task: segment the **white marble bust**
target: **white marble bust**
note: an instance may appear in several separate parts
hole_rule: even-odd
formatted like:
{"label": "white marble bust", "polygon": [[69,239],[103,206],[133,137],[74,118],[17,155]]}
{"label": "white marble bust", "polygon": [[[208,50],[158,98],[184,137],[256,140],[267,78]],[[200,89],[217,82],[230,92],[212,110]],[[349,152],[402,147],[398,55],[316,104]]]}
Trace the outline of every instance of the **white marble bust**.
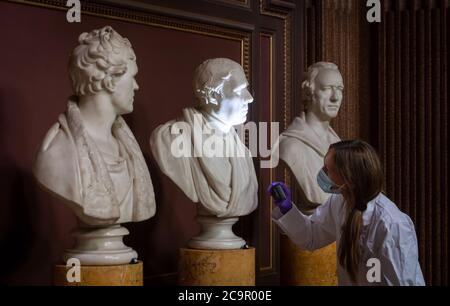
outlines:
{"label": "white marble bust", "polygon": [[[247,119],[248,105],[254,100],[247,88],[248,84],[243,69],[238,63],[226,58],[208,59],[200,65],[194,73],[193,84],[194,93],[197,101],[197,106],[183,109],[181,117],[168,122],[156,128],[151,135],[150,143],[153,154],[161,170],[194,202],[199,203],[198,215],[205,216],[214,216],[218,218],[229,218],[247,215],[257,208],[257,191],[258,185],[250,152],[240,140],[233,126],[244,123]],[[198,153],[208,135],[214,135],[219,142],[231,143],[236,150],[245,154],[237,156],[221,156],[207,157],[203,152],[196,157],[180,156],[174,151],[173,143],[182,136],[192,151]],[[235,243],[214,243],[210,238],[210,243],[196,244],[191,242],[189,246],[196,248],[233,248],[240,247],[245,243],[242,239]],[[184,126],[191,132],[180,135],[174,133],[178,126]],[[195,135],[202,137],[197,146],[194,145],[196,141]]]}
{"label": "white marble bust", "polygon": [[155,214],[155,201],[152,183],[148,169],[140,148],[131,131],[121,116],[133,111],[134,93],[138,88],[135,76],[138,71],[135,54],[129,41],[121,36],[110,27],[106,27],[79,35],[79,45],[71,52],[68,69],[74,93],[68,100],[66,112],[60,115],[57,121],[48,131],[36,156],[33,168],[34,175],[40,184],[48,191],[62,198],[73,210],[84,228],[110,226],[126,222],[147,220]]}
{"label": "white marble bust", "polygon": [[343,78],[336,64],[326,62],[318,62],[309,67],[302,85],[305,109],[300,116],[295,118],[288,128],[280,135],[279,150],[279,157],[288,167],[294,175],[300,191],[299,207],[305,213],[312,213],[317,206],[325,202],[329,195],[323,192],[318,185],[316,178],[317,174],[323,166],[323,161],[330,144],[340,141],[339,137],[330,126],[330,121],[337,116],[343,99]]}

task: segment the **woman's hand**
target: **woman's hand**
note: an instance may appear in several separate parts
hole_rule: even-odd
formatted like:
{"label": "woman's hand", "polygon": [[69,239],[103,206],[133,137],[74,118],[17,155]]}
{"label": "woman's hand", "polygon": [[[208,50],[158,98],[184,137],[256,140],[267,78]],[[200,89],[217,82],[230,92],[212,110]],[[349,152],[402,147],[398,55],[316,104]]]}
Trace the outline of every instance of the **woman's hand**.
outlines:
{"label": "woman's hand", "polygon": [[275,203],[279,208],[282,214],[285,214],[292,208],[291,195],[290,189],[283,183],[285,182],[274,182],[272,183],[271,183],[268,189],[269,194],[272,195],[272,191],[276,186],[280,186],[282,189],[285,195],[285,199],[281,200],[279,200],[275,199]]}

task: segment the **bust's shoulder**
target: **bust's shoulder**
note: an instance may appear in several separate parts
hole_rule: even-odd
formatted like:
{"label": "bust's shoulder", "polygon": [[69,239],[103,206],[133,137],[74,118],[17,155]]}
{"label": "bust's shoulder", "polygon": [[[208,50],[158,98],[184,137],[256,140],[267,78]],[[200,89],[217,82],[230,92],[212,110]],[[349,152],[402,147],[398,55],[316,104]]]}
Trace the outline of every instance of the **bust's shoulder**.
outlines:
{"label": "bust's shoulder", "polygon": [[40,153],[50,152],[54,150],[55,146],[57,146],[64,140],[63,135],[64,137],[63,132],[61,128],[61,124],[59,122],[55,122],[52,126],[47,132],[42,142],[39,152]]}
{"label": "bust's shoulder", "polygon": [[177,120],[171,120],[157,126],[151,133],[149,140],[151,149],[155,149],[164,147],[165,148],[170,147],[172,142],[173,138],[181,134],[182,129],[181,125],[177,124]]}
{"label": "bust's shoulder", "polygon": [[54,123],[51,127],[47,132],[45,136],[37,153],[36,161],[41,160],[53,159],[54,158],[66,156],[66,154],[72,152],[73,146],[68,130],[64,116],[60,116],[58,122]]}
{"label": "bust's shoulder", "polygon": [[307,148],[305,144],[300,140],[296,138],[288,136],[282,134],[280,138],[279,149],[279,154],[280,158],[286,162],[286,163],[291,164],[298,162],[299,156],[303,155]]}
{"label": "bust's shoulder", "polygon": [[190,139],[191,134],[193,126],[188,119],[199,120],[201,121],[195,123],[203,124],[202,123],[203,114],[196,109],[192,107],[188,107],[183,109],[181,115],[174,119],[168,121],[156,127],[152,132],[150,136],[150,147],[171,147],[173,139],[181,136],[188,137],[185,139]]}
{"label": "bust's shoulder", "polygon": [[283,150],[288,151],[296,150],[294,151],[296,151],[305,149],[306,147],[305,143],[301,140],[297,138],[289,136],[290,135],[281,134],[280,141],[280,146]]}
{"label": "bust's shoulder", "polygon": [[73,142],[64,126],[64,122],[58,121],[49,129],[44,138],[41,145],[36,154],[33,166],[33,173],[39,183],[48,189],[66,198],[69,197],[67,193],[69,189],[73,189],[68,185],[74,185],[74,179],[77,175],[76,154],[76,149]]}

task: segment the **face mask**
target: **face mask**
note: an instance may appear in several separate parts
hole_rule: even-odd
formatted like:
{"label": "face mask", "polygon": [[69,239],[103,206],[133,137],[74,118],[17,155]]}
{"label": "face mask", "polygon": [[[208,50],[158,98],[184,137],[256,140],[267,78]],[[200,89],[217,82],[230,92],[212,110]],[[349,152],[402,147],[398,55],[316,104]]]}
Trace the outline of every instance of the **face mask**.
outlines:
{"label": "face mask", "polygon": [[321,189],[326,193],[336,194],[340,194],[341,190],[339,189],[342,187],[337,185],[328,177],[323,168],[322,168],[318,174],[317,177],[317,181]]}

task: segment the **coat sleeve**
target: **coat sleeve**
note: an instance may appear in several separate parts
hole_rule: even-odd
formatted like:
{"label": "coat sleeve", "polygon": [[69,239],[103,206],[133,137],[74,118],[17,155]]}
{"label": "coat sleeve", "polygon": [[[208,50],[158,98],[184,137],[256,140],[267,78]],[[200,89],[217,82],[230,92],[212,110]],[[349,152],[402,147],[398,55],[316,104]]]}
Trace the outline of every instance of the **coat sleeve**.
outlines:
{"label": "coat sleeve", "polygon": [[381,266],[381,284],[386,285],[403,286],[407,285],[414,286],[424,286],[425,284],[418,258],[418,245],[414,226],[411,220],[403,222],[395,223],[391,225],[385,230],[384,239],[379,255]]}
{"label": "coat sleeve", "polygon": [[337,216],[336,211],[341,203],[340,199],[336,196],[331,196],[324,204],[318,207],[313,215],[307,216],[300,212],[295,205],[283,216],[279,210],[278,207],[273,210],[272,215],[273,220],[288,236],[299,248],[311,251],[321,248],[336,241],[336,232]]}

